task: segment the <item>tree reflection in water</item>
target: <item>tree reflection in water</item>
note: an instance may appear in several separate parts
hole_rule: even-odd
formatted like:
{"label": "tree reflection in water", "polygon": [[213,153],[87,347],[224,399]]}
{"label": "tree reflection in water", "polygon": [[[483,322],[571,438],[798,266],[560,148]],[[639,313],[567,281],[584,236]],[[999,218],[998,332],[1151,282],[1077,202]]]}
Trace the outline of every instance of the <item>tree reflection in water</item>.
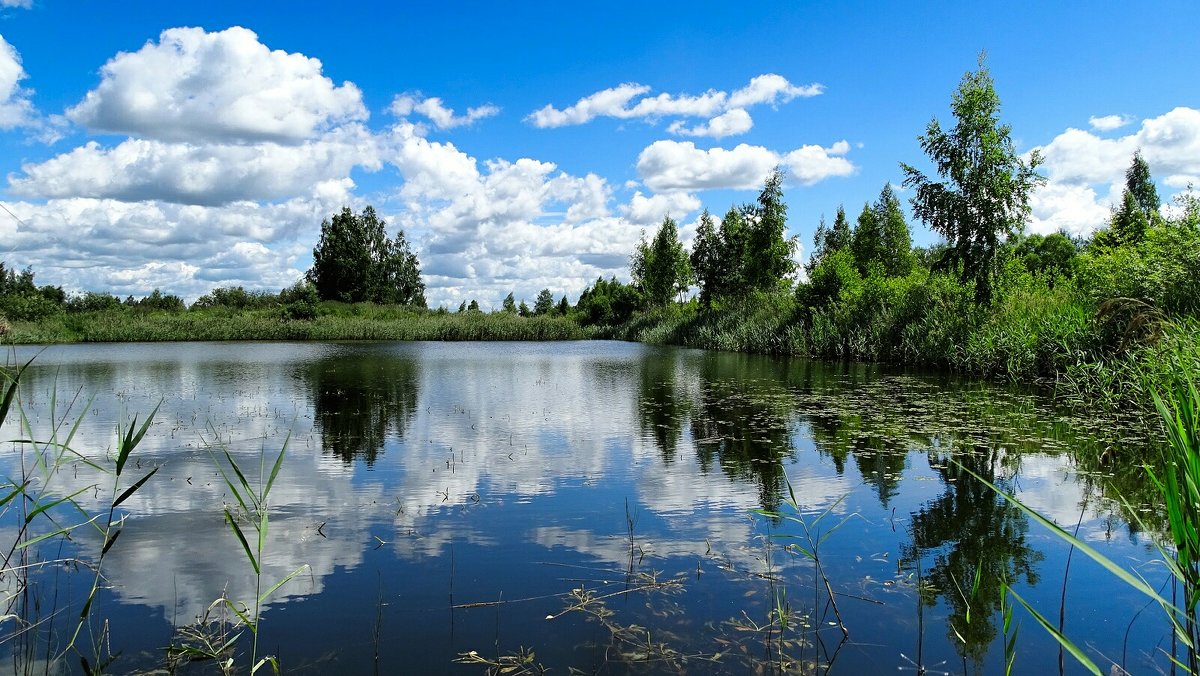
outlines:
{"label": "tree reflection in water", "polygon": [[[911,543],[903,548],[902,567],[915,571],[919,557],[923,576],[919,601],[926,607],[936,606],[939,595],[951,608],[946,633],[963,661],[964,672],[970,666],[977,672],[982,672],[985,654],[996,637],[1003,582],[1037,584],[1036,566],[1044,557],[1027,543],[1028,519],[1020,510],[965,472],[964,467],[1011,493],[1015,474],[1011,467],[1005,467],[1006,455],[1000,444],[976,445],[972,451],[965,445],[959,452],[938,448],[927,452],[929,463],[945,485],[945,493],[913,513],[910,527]],[[978,576],[978,590],[972,594]]]}
{"label": "tree reflection in water", "polygon": [[360,460],[371,466],[383,451],[389,434],[402,438],[415,413],[419,396],[420,371],[416,360],[409,355],[377,351],[366,347],[349,349],[335,356],[313,361],[301,372],[312,393],[314,426],[321,436],[323,449],[349,463]]}

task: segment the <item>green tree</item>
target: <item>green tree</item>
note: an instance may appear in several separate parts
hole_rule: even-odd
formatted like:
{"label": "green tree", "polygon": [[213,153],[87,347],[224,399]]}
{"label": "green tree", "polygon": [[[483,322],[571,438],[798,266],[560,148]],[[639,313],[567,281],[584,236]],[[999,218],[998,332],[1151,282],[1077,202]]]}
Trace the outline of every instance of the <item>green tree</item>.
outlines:
{"label": "green tree", "polygon": [[559,315],[566,316],[570,311],[571,307],[569,302],[565,294],[564,294],[560,300],[557,308]]}
{"label": "green tree", "polygon": [[322,222],[320,239],[313,251],[313,265],[305,277],[314,284],[321,299],[354,302],[398,303],[425,306],[424,285],[420,280],[419,262],[405,240],[403,231],[399,231],[394,240],[388,241],[384,224],[371,205],[367,207],[357,216],[347,207],[333,217]]}
{"label": "green tree", "polygon": [[1149,222],[1153,222],[1159,213],[1160,202],[1155,185],[1151,177],[1149,167],[1138,149],[1132,158],[1131,165],[1126,173],[1126,184],[1125,189],[1134,196],[1138,208],[1142,211]]}
{"label": "green tree", "polygon": [[644,240],[640,242],[631,262],[631,273],[634,284],[642,289],[648,302],[653,305],[664,305],[670,302],[674,294],[686,291],[692,280],[692,271],[689,259],[678,237],[678,228],[674,220],[667,216],[653,239],[648,245]]}
{"label": "green tree", "polygon": [[407,241],[404,233],[401,229],[393,239],[388,242],[376,269],[376,276],[374,280],[374,302],[417,306],[423,308],[427,306],[424,294],[425,286],[421,280],[419,260]]}
{"label": "green tree", "polygon": [[720,287],[721,240],[711,215],[706,208],[701,216],[690,260],[695,279],[700,288],[700,302],[706,307],[710,306],[716,290]]}
{"label": "green tree", "polygon": [[476,299],[472,299],[469,304],[467,308],[468,312],[474,312],[476,313],[481,312],[480,307]]}
{"label": "green tree", "polygon": [[513,292],[510,292],[504,299],[502,303],[502,310],[504,313],[513,314],[517,313],[517,307]]}
{"label": "green tree", "polygon": [[827,251],[834,251],[843,249],[850,245],[852,234],[850,225],[843,206],[839,205],[836,217],[833,226],[829,232],[824,243]]}
{"label": "green tree", "polygon": [[718,231],[720,246],[714,273],[712,297],[717,298],[745,292],[745,266],[747,242],[749,232],[745,215],[747,207],[739,208],[732,205],[723,218]]}
{"label": "green tree", "polygon": [[752,211],[753,218],[749,222],[743,261],[747,284],[751,289],[770,290],[787,283],[788,278],[794,273],[795,265],[792,256],[795,249],[795,239],[787,237],[786,212],[787,208],[782,199],[783,172],[777,167],[768,177]]}
{"label": "green tree", "polygon": [[517,313],[518,312],[519,316],[524,317],[528,317],[532,315],[531,311],[529,307],[523,299],[519,304]]}
{"label": "green tree", "polygon": [[601,277],[596,280],[595,284],[585,289],[580,295],[576,307],[581,323],[589,325],[618,325],[629,319],[642,301],[642,296],[634,285],[624,285],[614,277],[607,280]]}
{"label": "green tree", "polygon": [[824,217],[822,217],[814,237],[814,250],[806,269],[810,274],[825,260],[839,251],[849,248],[853,238],[853,233],[845,213],[844,206],[839,205],[833,227],[831,228],[826,227]]}
{"label": "green tree", "polygon": [[934,118],[918,141],[944,181],[936,182],[914,167],[901,163],[905,176],[904,185],[916,189],[912,202],[915,215],[946,239],[948,246],[943,263],[957,267],[964,280],[974,280],[976,302],[990,303],[994,281],[999,271],[997,252],[1002,240],[1020,231],[1029,210],[1028,199],[1031,191],[1046,180],[1035,171],[1042,159],[1035,150],[1027,163],[1018,156],[1010,136],[1010,126],[998,123],[1000,101],[981,54],[976,71],[965,73],[952,97],[951,110],[958,123],[947,133]]}
{"label": "green tree", "polygon": [[1060,232],[1045,236],[1034,234],[1021,238],[1014,248],[1014,256],[1021,261],[1030,272],[1050,280],[1057,276],[1072,278],[1075,258],[1078,253],[1078,246],[1065,234]]}
{"label": "green tree", "polygon": [[908,274],[914,265],[915,259],[912,252],[911,231],[902,211],[900,203],[896,197],[890,183],[886,183],[873,209],[880,231],[882,248],[881,259],[885,272],[890,276],[903,276]]}
{"label": "green tree", "polygon": [[1143,240],[1149,227],[1162,221],[1159,211],[1159,200],[1156,188],[1151,178],[1149,167],[1139,151],[1134,154],[1131,164],[1126,173],[1126,182],[1121,205],[1114,211],[1111,223],[1111,231],[1118,245],[1136,245]]}
{"label": "green tree", "polygon": [[554,309],[554,300],[551,292],[547,287],[540,292],[535,301],[533,313],[538,316],[550,314]]}
{"label": "green tree", "polygon": [[872,263],[881,261],[883,257],[883,237],[880,223],[875,212],[869,204],[865,204],[857,219],[853,234],[850,248],[857,267],[860,273],[864,276]]}

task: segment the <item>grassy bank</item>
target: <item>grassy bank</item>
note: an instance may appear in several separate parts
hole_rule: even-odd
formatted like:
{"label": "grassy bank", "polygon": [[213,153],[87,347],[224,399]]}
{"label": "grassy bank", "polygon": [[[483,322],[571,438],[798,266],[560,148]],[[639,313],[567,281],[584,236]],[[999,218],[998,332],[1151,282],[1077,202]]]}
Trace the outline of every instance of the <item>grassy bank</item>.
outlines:
{"label": "grassy bank", "polygon": [[504,313],[441,313],[367,304],[344,305],[328,303],[314,318],[303,320],[283,318],[278,310],[231,310],[220,308],[177,312],[113,310],[57,314],[36,322],[11,322],[3,341],[18,344],[45,344],[49,343],[268,340],[568,340],[585,338],[584,332],[575,322],[559,317],[525,317]]}
{"label": "grassy bank", "polygon": [[704,309],[697,304],[671,305],[636,314],[621,325],[592,328],[592,336],[708,349],[888,363],[939,369],[1045,386],[1063,401],[1082,407],[1115,412],[1126,409],[1142,413],[1153,413],[1151,391],[1171,391],[1187,378],[1200,379],[1200,320],[1186,315],[1168,316],[1138,301],[1096,301],[1067,280],[1043,281],[1025,274],[1014,277],[991,306],[975,305],[969,290],[950,277],[919,270],[908,277],[890,279],[840,296],[838,301],[814,308],[793,294],[765,294]]}

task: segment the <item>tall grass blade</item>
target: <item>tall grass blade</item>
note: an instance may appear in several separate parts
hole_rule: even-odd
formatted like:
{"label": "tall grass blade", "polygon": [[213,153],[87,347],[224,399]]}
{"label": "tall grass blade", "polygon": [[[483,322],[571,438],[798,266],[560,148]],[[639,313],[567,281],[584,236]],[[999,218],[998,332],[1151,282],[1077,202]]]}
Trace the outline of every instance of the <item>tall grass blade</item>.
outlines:
{"label": "tall grass blade", "polygon": [[137,416],[135,415],[122,441],[118,454],[116,465],[116,473],[119,477],[131,453],[141,441],[148,430],[156,414],[161,406],[161,401],[151,412],[146,418],[141,426],[135,433],[134,429],[137,424]]}
{"label": "tall grass blade", "polygon": [[12,402],[18,390],[19,383],[21,376],[26,368],[33,362],[33,357],[22,366],[17,369],[16,373],[11,376],[11,381],[2,399],[0,399],[0,425],[4,422],[6,418]]}
{"label": "tall grass blade", "polygon": [[244,626],[245,626],[251,630],[252,634],[257,634],[257,626],[246,613],[243,609],[239,608],[234,602],[228,599],[225,599],[225,604],[227,608],[237,616]]}
{"label": "tall grass blade", "polygon": [[102,558],[106,554],[116,541],[123,531],[124,530],[118,529],[108,538],[103,547],[101,553]]}
{"label": "tall grass blade", "polygon": [[65,502],[71,502],[73,498],[91,489],[90,485],[81,489],[69,495],[39,506],[30,512],[25,518],[25,525],[29,525],[37,516],[56,506]]}
{"label": "tall grass blade", "polygon": [[241,544],[256,574],[260,574],[259,564],[246,538],[241,529],[237,524],[235,519],[231,511],[226,508],[225,513],[226,521]]}
{"label": "tall grass blade", "polygon": [[16,487],[7,495],[0,499],[0,510],[15,497],[24,493],[26,488],[30,485],[30,480],[27,480]]}
{"label": "tall grass blade", "polygon": [[[252,512],[243,497],[237,486],[225,470],[224,467],[214,456],[213,461],[227,486],[242,509],[247,513]],[[228,450],[222,444],[222,450],[231,467],[233,468],[246,490],[249,492],[248,484],[246,484],[245,480]]]}
{"label": "tall grass blade", "polygon": [[285,453],[290,441],[291,432],[289,432],[283,443],[282,447],[275,461],[271,472],[267,482],[262,492],[262,497],[264,501],[269,493],[281,469]]}
{"label": "tall grass blade", "polygon": [[135,483],[129,487],[114,501],[112,506],[115,507],[119,506],[129,498],[149,480],[160,468],[156,467]]}
{"label": "tall grass blade", "polygon": [[1116,577],[1151,599],[1168,609],[1173,608],[1172,604],[1160,595],[1141,578],[1133,575],[1082,540],[1073,536],[1055,523],[1024,504],[1018,499],[999,488],[956,460],[952,459],[949,461],[982,483],[1031,518],[1051,531],[1066,543],[1073,545]]}
{"label": "tall grass blade", "polygon": [[277,582],[267,590],[260,595],[258,599],[260,603],[266,600],[267,598],[281,587],[292,580],[299,574],[310,567],[306,564],[299,567]]}
{"label": "tall grass blade", "polygon": [[1012,588],[1005,585],[1005,590],[1033,616],[1036,621],[1064,648],[1076,659],[1078,663],[1095,676],[1104,676],[1100,670],[1090,658],[1080,649],[1019,595]]}

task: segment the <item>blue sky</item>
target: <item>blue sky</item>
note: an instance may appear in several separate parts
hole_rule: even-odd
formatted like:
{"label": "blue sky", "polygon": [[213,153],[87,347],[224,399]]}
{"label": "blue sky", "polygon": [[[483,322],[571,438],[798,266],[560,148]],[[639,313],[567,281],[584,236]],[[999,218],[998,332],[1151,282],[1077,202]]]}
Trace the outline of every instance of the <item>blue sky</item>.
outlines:
{"label": "blue sky", "polygon": [[[20,220],[0,213],[0,261],[34,268],[39,283],[141,296],[155,287],[193,299],[216,286],[277,289],[298,279],[309,266],[322,219],[344,206],[375,205],[419,250],[431,303],[455,305],[470,297],[494,306],[510,291],[531,301],[542,287],[573,298],[598,275],[626,277],[627,259],[643,230],[650,233],[668,213],[691,235],[702,207],[722,215],[731,205],[753,200],[766,172],[777,163],[788,171],[789,225],[807,252],[821,214],[831,219],[840,203],[853,215],[888,182],[900,182],[899,161],[926,166],[916,138],[934,115],[949,126],[949,96],[983,49],[1020,152],[1041,148],[1048,184],[1034,196],[1031,230],[1087,233],[1104,222],[1133,151],[1141,147],[1165,200],[1200,178],[1200,41],[1195,35],[1200,9],[1195,2],[1157,3],[461,3],[382,3],[337,9],[322,3],[112,3],[0,0],[0,140],[5,166],[0,199]],[[917,243],[936,241],[922,223],[912,223]]]}

